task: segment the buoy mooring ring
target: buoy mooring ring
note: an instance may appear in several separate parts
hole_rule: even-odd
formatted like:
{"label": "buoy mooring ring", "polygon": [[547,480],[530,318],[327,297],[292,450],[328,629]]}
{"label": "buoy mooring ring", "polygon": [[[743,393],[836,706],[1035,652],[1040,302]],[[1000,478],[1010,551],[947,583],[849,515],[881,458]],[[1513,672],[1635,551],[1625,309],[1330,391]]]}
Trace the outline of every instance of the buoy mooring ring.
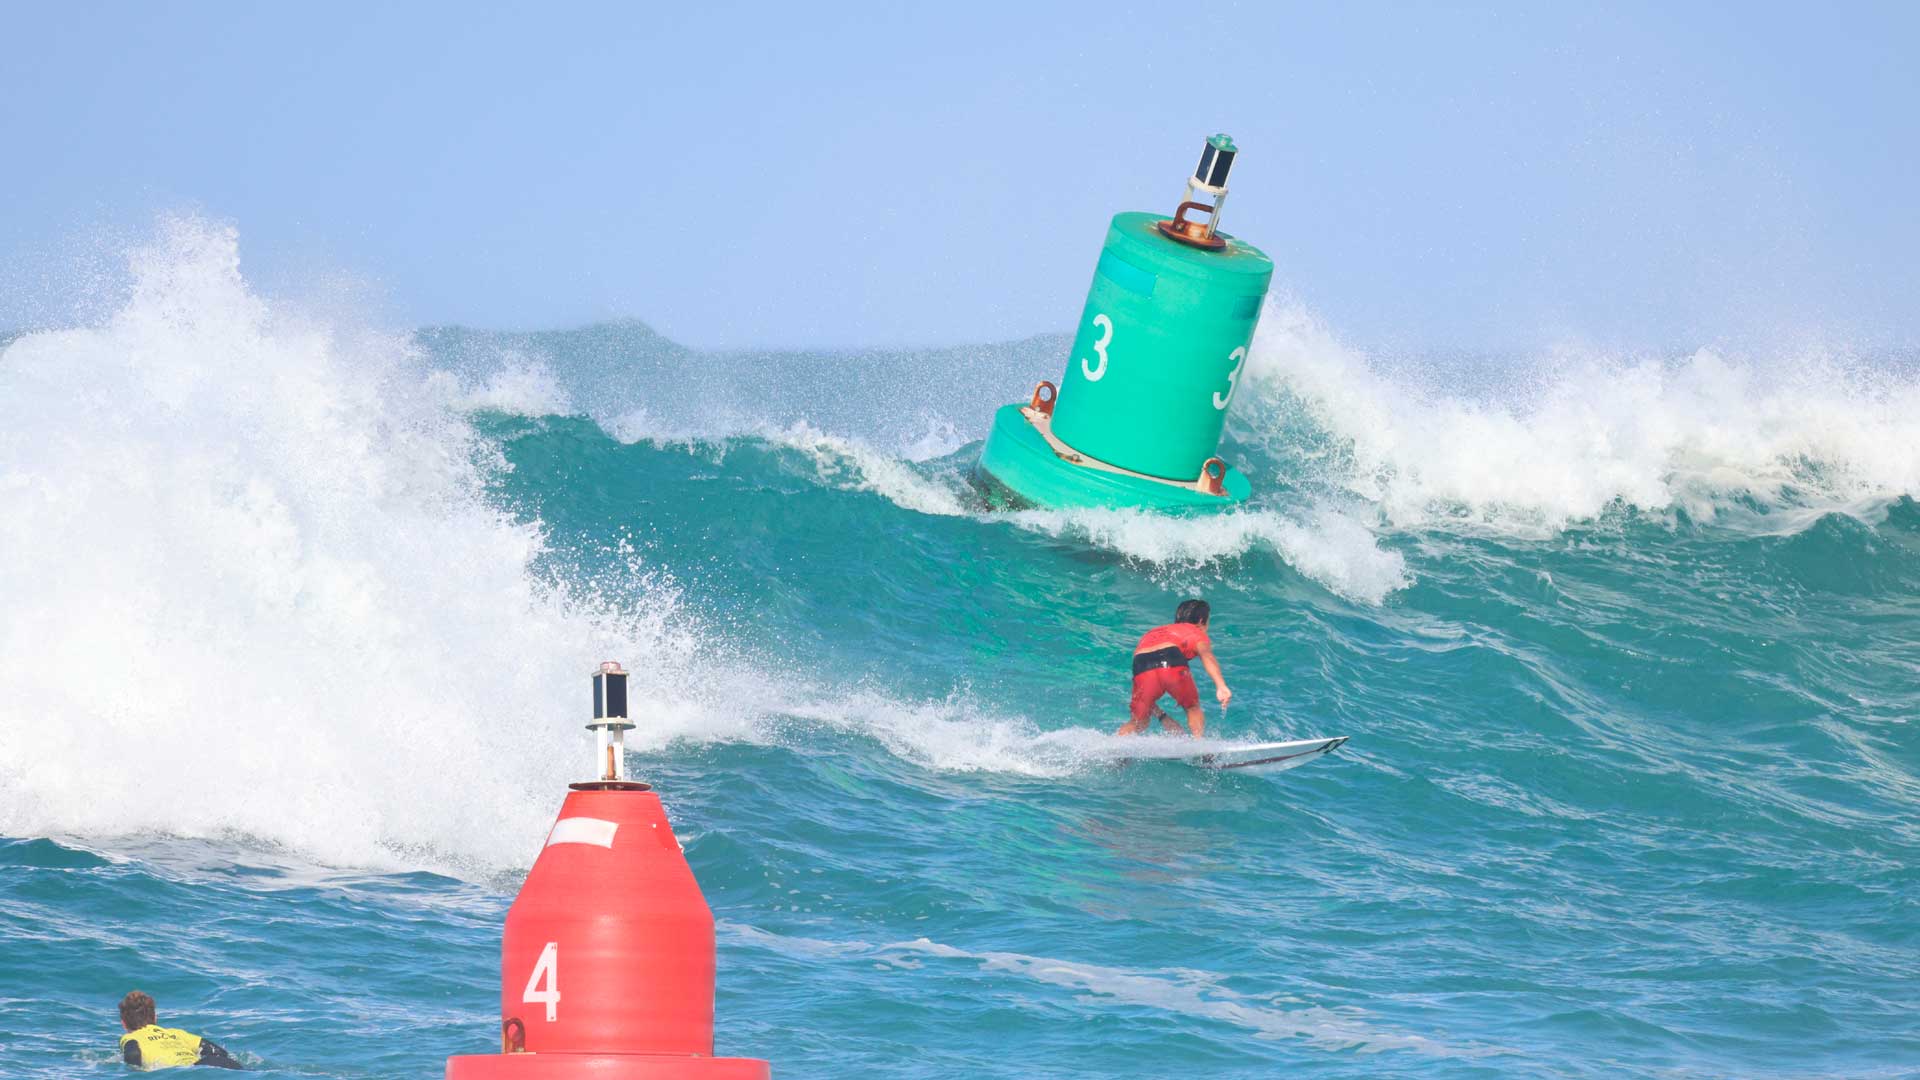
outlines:
{"label": "buoy mooring ring", "polygon": [[1220,457],[1211,457],[1204,463],[1199,483],[1200,488],[1208,494],[1225,495],[1224,478],[1227,467],[1225,462]]}

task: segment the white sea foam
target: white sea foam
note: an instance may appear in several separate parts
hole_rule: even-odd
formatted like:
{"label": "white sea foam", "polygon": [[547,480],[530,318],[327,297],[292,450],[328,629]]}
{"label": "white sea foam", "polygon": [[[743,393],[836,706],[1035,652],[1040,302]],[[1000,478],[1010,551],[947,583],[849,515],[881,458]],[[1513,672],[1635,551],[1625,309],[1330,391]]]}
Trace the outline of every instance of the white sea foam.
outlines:
{"label": "white sea foam", "polygon": [[[909,454],[891,454],[858,437],[828,433],[802,421],[781,428],[763,424],[731,429],[728,435],[680,429],[638,410],[621,417],[612,430],[621,440],[723,454],[728,437],[747,437],[804,454],[821,484],[842,489],[872,492],[909,511],[938,516],[974,515],[984,522],[1009,522],[1025,529],[1098,547],[1143,564],[1172,569],[1193,569],[1244,556],[1259,549],[1270,550],[1296,570],[1349,599],[1376,604],[1411,581],[1401,554],[1381,547],[1363,506],[1342,511],[1327,503],[1296,512],[1265,510],[1187,517],[1142,511],[1093,509],[984,512],[958,473],[929,472]],[[936,433],[934,446],[944,446],[950,437]]]}
{"label": "white sea foam", "polygon": [[[540,533],[490,508],[479,495],[482,447],[462,418],[456,381],[424,370],[403,341],[308,322],[251,294],[240,276],[234,230],[178,219],[133,260],[133,291],[118,313],[98,326],[23,336],[0,354],[0,835],[245,834],[331,862],[492,868],[521,858],[520,839],[541,832],[581,750],[564,710],[578,697],[583,669],[600,656],[669,668],[692,647],[672,626],[672,590],[655,586],[633,610],[614,612],[539,583]],[[692,698],[669,703],[683,712],[708,708]]]}
{"label": "white sea foam", "polygon": [[1296,570],[1349,599],[1376,604],[1411,581],[1401,554],[1382,547],[1366,520],[1369,510],[1344,511],[1325,504],[1294,512],[1255,510],[1189,517],[1131,510],[1084,509],[980,512],[959,475],[931,475],[858,439],[824,434],[804,424],[765,435],[769,440],[806,453],[813,459],[822,482],[878,494],[904,509],[935,515],[973,514],[987,522],[1012,522],[1019,527],[1104,548],[1131,560],[1161,568],[1193,569],[1237,558],[1264,547]]}
{"label": "white sea foam", "polygon": [[1058,776],[1072,771],[1082,763],[1065,744],[1050,753],[1038,728],[1024,718],[995,716],[961,691],[939,700],[903,701],[873,690],[830,691],[821,690],[781,704],[782,715],[807,723],[873,738],[896,756],[939,771],[967,772],[982,771],[1035,776]]}
{"label": "white sea foam", "polygon": [[[1836,508],[1920,492],[1920,377],[1910,370],[1848,366],[1820,356],[1770,363],[1736,360],[1707,349],[1676,360],[1618,359],[1567,352],[1550,357],[1477,396],[1422,387],[1415,378],[1391,378],[1298,307],[1272,303],[1263,317],[1248,366],[1250,423],[1270,446],[1295,448],[1276,455],[1378,505],[1389,521],[1406,527],[1465,521],[1508,531],[1543,534],[1623,505],[1647,511],[1681,510],[1706,519],[1739,499],[1790,505],[1816,501]],[[1327,444],[1302,455],[1303,433],[1289,428],[1304,419],[1327,436]]]}
{"label": "white sea foam", "polygon": [[968,513],[959,484],[925,475],[908,460],[882,451],[859,439],[825,433],[804,422],[766,433],[768,440],[804,453],[813,461],[823,482],[856,490],[871,491],[908,510],[931,515],[953,516]]}
{"label": "white sea foam", "polygon": [[611,419],[601,422],[603,430],[619,442],[630,445],[643,443],[664,448],[692,450],[721,443],[727,438],[762,426],[749,419],[730,417],[697,421],[686,419],[673,419],[645,406],[636,406],[620,413]]}
{"label": "white sea foam", "polygon": [[621,441],[724,455],[730,440],[745,438],[796,452],[807,459],[818,481],[827,487],[875,493],[907,511],[940,516],[954,516],[969,513],[963,482],[954,477],[926,473],[914,462],[943,455],[937,449],[953,438],[950,430],[932,426],[902,453],[889,452],[860,437],[828,432],[802,420],[782,426],[736,419],[726,422],[685,425],[669,422],[641,408],[627,412],[607,426],[608,433]]}
{"label": "white sea foam", "polygon": [[[674,739],[724,740],[743,739],[764,743],[811,742],[819,731],[834,731],[874,740],[899,759],[938,773],[994,773],[1012,776],[1065,777],[1111,769],[1118,761],[1185,760],[1202,754],[1234,751],[1279,737],[1270,733],[1235,739],[1156,735],[1117,740],[1111,734],[1125,719],[1125,696],[1115,698],[1111,715],[1096,719],[1099,726],[1072,726],[1044,729],[1030,717],[1007,713],[978,700],[963,689],[938,699],[905,700],[874,689],[815,686],[784,680],[778,683],[756,681],[728,692],[734,720],[716,725],[708,714],[686,723],[649,721],[645,735],[652,746]],[[1288,737],[1311,737],[1309,730]]]}
{"label": "white sea foam", "polygon": [[922,429],[919,434],[907,440],[901,451],[901,456],[912,462],[922,462],[951,455],[973,440],[959,429],[953,422],[927,413],[922,418]]}
{"label": "white sea foam", "polygon": [[1270,550],[1294,569],[1348,598],[1376,604],[1411,581],[1402,555],[1381,547],[1373,530],[1355,514],[1324,505],[1296,514],[1272,510],[1248,510],[1192,518],[1126,510],[1019,511],[1008,516],[1020,526],[1049,535],[1076,539],[1161,568],[1195,568],[1243,556],[1262,548]]}
{"label": "white sea foam", "polygon": [[777,934],[743,924],[722,921],[717,928],[721,935],[746,945],[813,960],[855,958],[884,965],[881,970],[904,969],[921,981],[929,977],[928,963],[949,964],[997,975],[1009,975],[1082,993],[1086,1005],[1107,1003],[1152,1009],[1228,1024],[1267,1039],[1300,1038],[1319,1048],[1369,1053],[1405,1051],[1440,1057],[1481,1057],[1509,1054],[1511,1050],[1480,1044],[1456,1045],[1382,1026],[1365,1010],[1352,1007],[1326,1007],[1291,997],[1247,995],[1229,988],[1225,976],[1192,968],[1135,969],[1004,951],[972,951],[922,938],[886,944],[832,941]]}
{"label": "white sea foam", "polygon": [[544,361],[515,357],[506,365],[490,373],[482,383],[462,396],[457,403],[467,410],[487,410],[528,417],[572,414],[576,409],[551,369]]}
{"label": "white sea foam", "polygon": [[1389,1050],[1409,1050],[1435,1056],[1476,1057],[1505,1053],[1499,1048],[1480,1046],[1455,1047],[1423,1036],[1387,1030],[1370,1022],[1366,1011],[1356,1008],[1330,1008],[1303,1002],[1250,997],[1225,988],[1223,977],[1206,971],[1181,968],[1143,971],[1001,951],[972,952],[921,939],[885,947],[882,953],[916,953],[941,959],[977,963],[982,971],[1010,974],[1085,993],[1099,999],[1229,1023],[1265,1038],[1302,1038],[1315,1046],[1372,1053]]}

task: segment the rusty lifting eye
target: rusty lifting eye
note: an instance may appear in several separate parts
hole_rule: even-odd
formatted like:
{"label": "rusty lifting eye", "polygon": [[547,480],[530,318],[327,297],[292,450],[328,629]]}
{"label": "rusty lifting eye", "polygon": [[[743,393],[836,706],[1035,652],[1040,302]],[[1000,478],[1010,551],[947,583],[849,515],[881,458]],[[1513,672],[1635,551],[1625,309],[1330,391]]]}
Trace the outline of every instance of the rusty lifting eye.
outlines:
{"label": "rusty lifting eye", "polygon": [[1057,389],[1053,383],[1046,381],[1042,381],[1036,386],[1029,406],[1044,416],[1051,416],[1057,399]]}

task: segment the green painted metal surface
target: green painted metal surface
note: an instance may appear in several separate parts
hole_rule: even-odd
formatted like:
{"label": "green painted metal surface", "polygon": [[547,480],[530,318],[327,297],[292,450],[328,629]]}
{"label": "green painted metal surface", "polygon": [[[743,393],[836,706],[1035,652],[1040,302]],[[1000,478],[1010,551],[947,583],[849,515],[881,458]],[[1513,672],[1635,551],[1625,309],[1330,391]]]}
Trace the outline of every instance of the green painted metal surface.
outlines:
{"label": "green painted metal surface", "polygon": [[1005,508],[1037,507],[1059,509],[1092,507],[1194,512],[1227,509],[1242,503],[1251,495],[1251,484],[1240,471],[1229,468],[1223,480],[1226,495],[1218,496],[1071,464],[1059,458],[1021,413],[1019,404],[998,409],[976,472],[991,501]]}
{"label": "green painted metal surface", "polygon": [[1069,360],[1053,419],[1053,432],[1075,450],[1123,468],[1168,479],[1192,480],[1216,450],[1274,267],[1255,247],[1230,237],[1225,251],[1211,252],[1168,239],[1154,227],[1165,215],[1128,211],[1112,218]]}

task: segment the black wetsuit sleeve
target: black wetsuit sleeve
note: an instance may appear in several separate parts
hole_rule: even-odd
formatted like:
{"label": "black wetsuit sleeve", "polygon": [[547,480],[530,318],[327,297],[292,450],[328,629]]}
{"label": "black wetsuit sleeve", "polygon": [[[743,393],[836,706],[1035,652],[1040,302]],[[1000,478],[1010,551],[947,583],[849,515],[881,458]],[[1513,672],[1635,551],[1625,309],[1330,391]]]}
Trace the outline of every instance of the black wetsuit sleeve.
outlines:
{"label": "black wetsuit sleeve", "polygon": [[143,1062],[140,1046],[137,1040],[128,1040],[123,1047],[123,1062],[127,1065],[137,1067],[141,1066]]}
{"label": "black wetsuit sleeve", "polygon": [[200,1045],[198,1065],[212,1067],[240,1070],[245,1068],[222,1047],[210,1040],[203,1038]]}

